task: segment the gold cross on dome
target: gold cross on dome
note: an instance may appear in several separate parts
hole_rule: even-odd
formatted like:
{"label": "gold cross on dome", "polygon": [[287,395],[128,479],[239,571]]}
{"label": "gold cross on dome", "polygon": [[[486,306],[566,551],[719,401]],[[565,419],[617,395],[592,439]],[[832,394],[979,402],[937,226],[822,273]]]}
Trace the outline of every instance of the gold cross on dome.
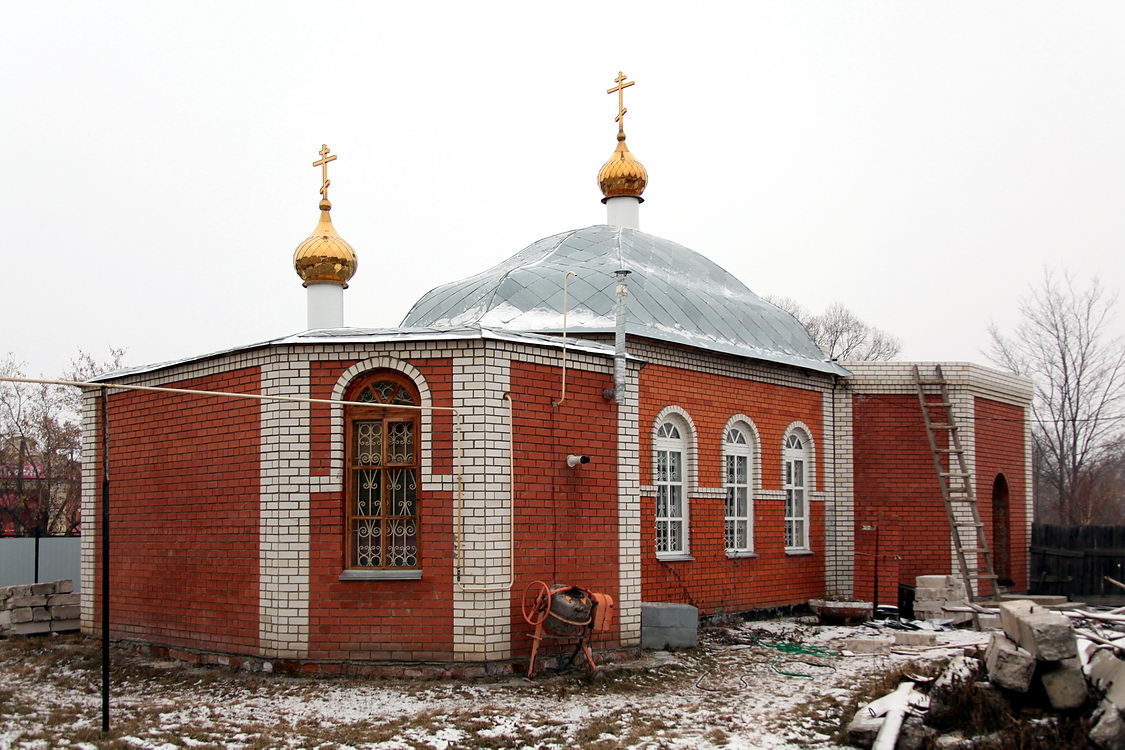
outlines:
{"label": "gold cross on dome", "polygon": [[618,93],[619,112],[615,119],[619,124],[619,130],[623,131],[623,116],[627,113],[627,109],[624,105],[623,100],[623,92],[625,88],[636,84],[632,81],[626,81],[626,77],[624,73],[619,71],[618,77],[614,80],[618,85],[607,90],[607,94]]}
{"label": "gold cross on dome", "polygon": [[320,190],[323,200],[327,200],[327,191],[331,183],[328,177],[327,168],[328,163],[337,159],[336,155],[329,156],[330,149],[326,144],[322,144],[322,148],[319,152],[321,159],[313,162],[313,166],[320,166],[322,169],[322,186]]}

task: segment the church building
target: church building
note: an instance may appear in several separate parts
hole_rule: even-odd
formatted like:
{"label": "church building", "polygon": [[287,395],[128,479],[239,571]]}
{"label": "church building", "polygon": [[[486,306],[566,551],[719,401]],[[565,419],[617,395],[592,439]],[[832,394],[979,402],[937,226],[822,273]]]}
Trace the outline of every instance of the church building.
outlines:
{"label": "church building", "polygon": [[[102,437],[107,437],[111,483],[110,636],[187,658],[223,663],[262,661],[311,670],[346,671],[360,665],[506,670],[528,658],[531,628],[521,615],[521,594],[534,581],[577,585],[613,597],[615,615],[594,650],[636,649],[640,643],[643,602],[685,603],[704,615],[801,605],[814,598],[898,602],[899,588],[923,574],[949,574],[957,564],[913,367],[933,378],[935,363],[829,361],[796,318],[764,300],[704,255],[640,230],[640,209],[649,175],[625,144],[622,74],[610,92],[618,94],[617,147],[597,175],[607,222],[548,235],[477,275],[437,287],[420,298],[395,329],[345,326],[343,296],[357,267],[357,253],[334,229],[328,197],[330,151],[322,148],[319,222],[292,258],[307,291],[308,329],[283,338],[106,375],[103,394],[88,388],[84,412],[82,622],[86,633],[100,632]],[[997,577],[1015,589],[1026,588],[1030,518],[1030,382],[970,363],[940,363],[969,475],[979,501],[981,538],[991,547]]]}

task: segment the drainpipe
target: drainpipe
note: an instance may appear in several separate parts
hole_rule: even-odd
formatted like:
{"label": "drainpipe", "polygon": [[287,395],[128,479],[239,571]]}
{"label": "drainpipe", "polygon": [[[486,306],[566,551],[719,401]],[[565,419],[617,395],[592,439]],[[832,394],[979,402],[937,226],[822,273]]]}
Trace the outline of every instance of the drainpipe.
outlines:
{"label": "drainpipe", "polygon": [[617,293],[614,374],[614,400],[620,406],[624,402],[626,386],[626,347],[625,334],[626,300],[628,293],[628,286],[627,277],[630,271],[622,269],[615,272],[617,279],[616,295]]}

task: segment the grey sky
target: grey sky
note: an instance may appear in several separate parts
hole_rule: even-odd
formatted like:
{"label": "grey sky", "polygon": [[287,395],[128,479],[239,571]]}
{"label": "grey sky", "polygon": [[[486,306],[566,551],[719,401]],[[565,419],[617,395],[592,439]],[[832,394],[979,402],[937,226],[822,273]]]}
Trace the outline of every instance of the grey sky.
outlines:
{"label": "grey sky", "polygon": [[619,68],[638,83],[627,92],[629,146],[651,174],[640,227],[708,255],[760,294],[788,295],[817,311],[835,299],[905,341],[904,358],[983,360],[986,321],[1012,324],[1017,299],[1047,264],[1099,276],[1114,290],[1125,277],[1125,5],[1117,2],[831,2],[747,3],[179,3],[6,3],[0,33],[4,160],[0,216],[7,235],[0,278],[1,352],[10,350],[34,372],[56,374],[79,346],[102,354],[109,343],[127,347],[129,364],[143,364],[295,332],[305,327],[305,294],[291,264],[292,251],[315,227],[320,171],[310,166],[323,142],[339,155],[331,171],[335,227],[358,250],[360,268],[345,296],[345,320],[354,325],[393,326],[430,287],[482,270],[545,235],[605,221],[594,174],[613,149],[615,98],[605,94]]}

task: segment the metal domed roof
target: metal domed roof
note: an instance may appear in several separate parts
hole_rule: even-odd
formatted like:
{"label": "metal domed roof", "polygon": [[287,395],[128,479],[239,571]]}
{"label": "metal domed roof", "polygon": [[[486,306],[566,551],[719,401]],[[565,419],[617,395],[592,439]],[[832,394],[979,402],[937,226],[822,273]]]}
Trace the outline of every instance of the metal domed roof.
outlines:
{"label": "metal domed roof", "polygon": [[447,327],[475,325],[519,331],[562,332],[563,276],[570,271],[567,328],[571,334],[614,332],[615,328],[615,270],[630,270],[626,330],[628,334],[824,372],[847,374],[846,370],[828,361],[797,319],[753,293],[735,277],[703,256],[679,244],[633,229],[604,225],[596,225],[541,239],[495,267],[468,278],[441,286],[425,294],[403,319],[403,327]]}

